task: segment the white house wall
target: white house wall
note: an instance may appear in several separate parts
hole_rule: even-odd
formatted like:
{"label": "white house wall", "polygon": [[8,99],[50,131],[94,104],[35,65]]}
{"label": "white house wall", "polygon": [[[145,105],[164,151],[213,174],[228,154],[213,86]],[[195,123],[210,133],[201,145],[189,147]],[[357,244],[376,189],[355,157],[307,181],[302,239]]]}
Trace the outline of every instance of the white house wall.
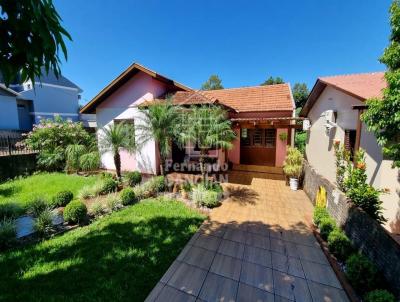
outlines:
{"label": "white house wall", "polygon": [[[352,106],[365,104],[359,100],[331,87],[327,86],[322,93],[319,98],[310,111],[308,117],[311,122],[311,127],[308,133],[308,137],[306,147],[306,155],[309,162],[318,172],[332,182],[335,183],[335,174],[336,171],[333,141],[337,139],[344,143],[345,130],[356,130],[357,120],[357,110],[353,110]],[[366,151],[366,160],[368,181],[375,187],[381,189],[388,188],[391,193],[382,195],[381,199],[383,203],[385,217],[390,219],[386,226],[392,231],[400,233],[400,224],[398,229],[394,226],[396,218],[400,221],[399,200],[399,193],[400,187],[398,178],[399,173],[399,169],[391,169],[391,161],[383,159],[381,148],[377,143],[375,136],[367,130],[365,124],[363,124],[360,145],[360,147]],[[336,127],[331,130],[329,136],[325,133],[325,116],[322,114],[327,110],[333,110],[337,112]]]}

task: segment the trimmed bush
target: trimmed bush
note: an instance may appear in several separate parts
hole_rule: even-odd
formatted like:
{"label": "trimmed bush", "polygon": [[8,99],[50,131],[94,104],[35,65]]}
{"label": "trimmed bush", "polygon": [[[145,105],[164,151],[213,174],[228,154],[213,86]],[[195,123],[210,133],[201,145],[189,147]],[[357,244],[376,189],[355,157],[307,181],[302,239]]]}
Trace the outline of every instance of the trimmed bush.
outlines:
{"label": "trimmed bush", "polygon": [[4,204],[0,204],[0,220],[17,217],[19,212],[20,212],[20,206],[14,203],[8,203]]}
{"label": "trimmed bush", "polygon": [[333,230],[337,228],[336,225],[336,223],[334,219],[330,217],[323,217],[320,221],[319,226],[321,237],[325,240],[327,239],[329,235]]}
{"label": "trimmed bush", "polygon": [[82,202],[77,200],[73,200],[75,201],[72,201],[65,207],[63,215],[65,221],[66,221],[70,223],[79,223],[85,219],[87,214],[87,209],[86,205]]}
{"label": "trimmed bush", "polygon": [[100,194],[108,194],[116,191],[118,184],[114,179],[110,178],[106,178],[102,180],[102,184],[101,187]]}
{"label": "trimmed bush", "polygon": [[339,260],[343,261],[346,260],[351,253],[353,248],[351,243],[349,239],[344,233],[344,232],[338,229],[334,229],[329,235],[327,240],[329,249],[332,254],[336,256]]}
{"label": "trimmed bush", "polygon": [[365,295],[365,297],[364,301],[367,302],[394,302],[396,301],[395,296],[386,290],[380,290],[375,290],[370,292]]}
{"label": "trimmed bush", "polygon": [[134,191],[132,188],[126,188],[121,191],[120,196],[121,201],[124,206],[135,203],[136,199]]}
{"label": "trimmed bush", "polygon": [[315,225],[319,227],[320,222],[322,218],[326,218],[330,216],[329,215],[326,209],[326,208],[319,207],[315,207],[313,215],[313,221]]}
{"label": "trimmed bush", "polygon": [[141,183],[142,180],[142,176],[140,172],[138,171],[135,171],[131,172],[127,172],[124,176],[124,178],[128,185],[132,187],[136,185]]}
{"label": "trimmed bush", "polygon": [[72,192],[68,190],[64,190],[57,193],[53,198],[51,204],[54,207],[63,207],[67,205],[73,198],[73,194]]}
{"label": "trimmed bush", "polygon": [[53,227],[53,218],[54,214],[52,212],[50,208],[46,208],[45,210],[41,212],[37,218],[35,220],[34,226],[34,230],[40,235],[46,235],[50,233]]}
{"label": "trimmed bush", "polygon": [[0,249],[4,249],[10,247],[15,243],[16,239],[16,224],[14,219],[9,219],[3,218],[5,219],[0,220]]}
{"label": "trimmed bush", "polygon": [[42,212],[46,210],[49,205],[48,204],[42,197],[36,197],[28,203],[28,213],[34,216],[34,217],[38,217]]}
{"label": "trimmed bush", "polygon": [[362,294],[363,294],[373,289],[375,284],[377,280],[377,270],[375,266],[369,259],[364,256],[360,254],[353,254],[347,259],[346,264],[346,268],[345,272],[348,279],[355,289],[357,291]]}

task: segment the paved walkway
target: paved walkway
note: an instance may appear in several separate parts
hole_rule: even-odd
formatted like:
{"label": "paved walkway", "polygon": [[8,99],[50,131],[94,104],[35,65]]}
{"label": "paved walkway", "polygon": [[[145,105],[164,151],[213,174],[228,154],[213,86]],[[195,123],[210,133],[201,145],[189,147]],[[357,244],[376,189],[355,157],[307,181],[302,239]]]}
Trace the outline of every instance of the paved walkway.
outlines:
{"label": "paved walkway", "polygon": [[213,210],[210,215],[210,220],[203,224],[149,295],[146,301],[224,301],[273,301],[277,302],[292,301],[335,302],[348,301],[346,295],[312,233],[307,226],[311,218],[313,207],[303,191],[292,192],[283,181],[253,178],[250,185],[241,185],[225,184],[224,189],[231,196],[224,201],[222,206]]}

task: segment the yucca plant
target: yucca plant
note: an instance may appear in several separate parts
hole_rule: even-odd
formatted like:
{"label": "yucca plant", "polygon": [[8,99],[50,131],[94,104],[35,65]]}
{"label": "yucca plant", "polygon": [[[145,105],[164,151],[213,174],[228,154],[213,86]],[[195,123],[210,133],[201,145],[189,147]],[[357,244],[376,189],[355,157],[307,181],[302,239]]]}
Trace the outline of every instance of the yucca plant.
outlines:
{"label": "yucca plant", "polygon": [[292,147],[288,147],[287,153],[283,166],[284,173],[289,177],[298,179],[300,176],[302,172],[303,164],[303,156],[301,152],[297,149]]}
{"label": "yucca plant", "polygon": [[134,129],[132,125],[123,122],[118,124],[114,123],[104,128],[100,133],[99,142],[100,148],[102,152],[112,152],[117,176],[120,180],[121,176],[121,162],[120,151],[123,149],[129,152],[134,152],[136,149],[136,145],[134,135]]}

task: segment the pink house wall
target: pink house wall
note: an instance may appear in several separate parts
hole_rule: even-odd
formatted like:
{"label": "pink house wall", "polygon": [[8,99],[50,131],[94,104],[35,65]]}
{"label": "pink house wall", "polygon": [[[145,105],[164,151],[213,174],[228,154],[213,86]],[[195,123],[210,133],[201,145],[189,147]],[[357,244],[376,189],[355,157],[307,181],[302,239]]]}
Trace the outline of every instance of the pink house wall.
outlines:
{"label": "pink house wall", "polygon": [[279,128],[277,129],[276,138],[276,151],[275,166],[280,167],[282,167],[286,156],[287,144],[287,140],[283,141],[279,138],[280,134],[285,133],[289,136],[288,129],[286,128]]}
{"label": "pink house wall", "polygon": [[233,129],[235,131],[236,137],[234,141],[233,142],[232,141],[233,145],[232,149],[228,150],[228,161],[229,161],[235,164],[240,164],[240,128],[237,128],[237,127]]}
{"label": "pink house wall", "polygon": [[[164,94],[167,90],[167,85],[154,79],[150,76],[142,72],[139,72],[130,79],[117,90],[107,97],[97,108],[98,120],[104,120],[101,126],[105,126],[112,122],[116,118],[124,118],[125,113],[132,109],[142,102],[151,100]],[[139,170],[139,166],[136,155],[123,150],[120,152],[121,158],[121,169],[125,171]],[[143,150],[142,153],[149,155],[155,163],[155,167],[157,170],[159,166],[158,159],[158,152],[154,152],[154,146],[148,150]],[[112,155],[102,156],[102,161],[104,166],[109,169],[115,169]]]}

